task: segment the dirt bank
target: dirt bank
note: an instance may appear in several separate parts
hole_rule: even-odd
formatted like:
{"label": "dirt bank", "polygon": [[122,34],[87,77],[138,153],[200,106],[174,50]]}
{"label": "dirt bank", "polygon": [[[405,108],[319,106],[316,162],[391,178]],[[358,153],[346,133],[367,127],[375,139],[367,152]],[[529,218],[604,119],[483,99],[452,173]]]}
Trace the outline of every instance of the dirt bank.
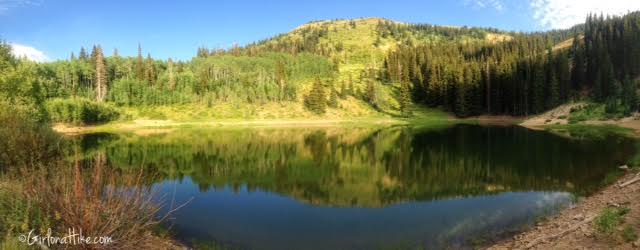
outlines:
{"label": "dirt bank", "polygon": [[[640,172],[627,170],[626,174],[614,184],[607,187],[597,193],[578,202],[573,206],[564,210],[557,215],[537,224],[528,230],[515,236],[511,239],[500,242],[486,249],[640,249],[640,240],[625,240],[621,237],[623,228],[619,225],[612,237],[596,232],[594,220],[608,207],[615,207],[628,208],[629,212],[624,217],[624,224],[632,228],[636,235],[640,235],[640,181],[627,185],[620,186],[640,178]],[[542,130],[546,125],[567,124],[571,108],[586,104],[580,103],[564,104],[557,108],[525,120],[521,125],[528,128]],[[640,120],[637,115],[617,120],[595,121],[586,121],[581,124],[600,125],[614,125],[634,129],[636,137],[640,135]]]}
{"label": "dirt bank", "polygon": [[[544,126],[551,125],[564,125],[569,123],[568,120],[572,109],[578,109],[588,104],[584,103],[568,103],[538,115],[530,117],[524,120],[520,125],[535,130],[545,130]],[[636,136],[640,137],[640,114],[636,113],[634,115],[616,120],[585,121],[579,124],[596,125],[615,125],[634,130]]]}
{"label": "dirt bank", "polygon": [[624,217],[624,225],[630,226],[636,233],[640,233],[640,181],[621,187],[621,185],[640,178],[640,174],[636,171],[628,171],[628,173],[616,183],[585,199],[555,216],[547,219],[543,222],[539,223],[529,230],[510,239],[487,248],[488,249],[640,249],[640,240],[626,241],[621,236],[622,226],[616,228],[613,236],[607,236],[595,231],[594,220],[606,207],[621,207],[628,208],[629,212]]}
{"label": "dirt bank", "polygon": [[566,124],[568,123],[567,119],[570,115],[571,109],[585,105],[584,103],[568,103],[570,104],[565,104],[541,114],[529,117],[523,122],[520,125],[528,128],[538,130],[542,130],[544,125],[559,124]]}
{"label": "dirt bank", "polygon": [[204,121],[182,122],[167,120],[154,120],[140,119],[124,122],[118,122],[92,126],[91,125],[79,126],[68,124],[59,123],[53,125],[53,130],[60,133],[70,135],[114,131],[132,131],[136,133],[154,133],[160,131],[164,132],[169,129],[183,127],[224,127],[228,126],[245,127],[295,127],[302,126],[309,127],[314,126],[361,125],[383,125],[404,124],[408,122],[391,118],[363,118],[361,119],[338,119],[334,120],[316,119],[307,119],[257,120],[226,120]]}

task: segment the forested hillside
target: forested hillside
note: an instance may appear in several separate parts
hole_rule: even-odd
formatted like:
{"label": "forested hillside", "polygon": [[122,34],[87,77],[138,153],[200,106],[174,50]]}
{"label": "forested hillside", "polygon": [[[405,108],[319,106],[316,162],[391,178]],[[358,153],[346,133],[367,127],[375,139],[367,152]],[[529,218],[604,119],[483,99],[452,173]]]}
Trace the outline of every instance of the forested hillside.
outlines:
{"label": "forested hillside", "polygon": [[414,101],[433,106],[441,106],[462,116],[485,113],[494,114],[528,115],[538,113],[573,99],[590,99],[597,102],[605,102],[610,112],[623,112],[627,114],[637,109],[636,83],[632,80],[640,74],[640,13],[635,12],[624,17],[604,18],[600,16],[589,16],[585,25],[581,27],[582,33],[575,32],[572,39],[573,43],[568,49],[562,49],[561,45],[554,50],[554,33],[562,33],[562,31],[529,35],[519,33],[512,40],[494,44],[473,43],[461,44],[432,44],[416,46],[403,46],[389,54],[385,64],[385,81],[398,83],[409,82],[412,86]]}
{"label": "forested hillside", "polygon": [[[80,123],[91,123],[156,115],[162,118],[174,118],[161,113],[169,107],[175,112],[190,113],[190,117],[249,118],[260,113],[279,113],[272,118],[325,116],[344,117],[383,114],[410,116],[415,107],[423,106],[438,107],[461,116],[488,114],[529,115],[541,112],[571,100],[585,99],[606,104],[608,112],[629,114],[639,108],[636,93],[637,78],[640,74],[640,13],[636,12],[620,17],[589,16],[584,24],[571,29],[529,34],[499,31],[494,29],[407,24],[377,18],[310,22],[288,33],[255,43],[223,50],[199,48],[195,57],[190,61],[156,60],[139,45],[136,57],[121,57],[116,50],[106,53],[100,45],[71,54],[68,59],[45,63],[36,63],[12,57],[8,43],[0,45],[0,103],[5,111],[21,113],[34,119]],[[241,115],[219,111],[224,109],[243,110]]]}

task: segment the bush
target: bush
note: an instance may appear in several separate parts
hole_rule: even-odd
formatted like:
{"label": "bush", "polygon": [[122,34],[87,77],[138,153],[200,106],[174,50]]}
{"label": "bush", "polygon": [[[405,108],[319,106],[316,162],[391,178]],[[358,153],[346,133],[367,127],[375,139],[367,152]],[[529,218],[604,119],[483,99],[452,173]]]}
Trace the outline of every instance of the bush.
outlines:
{"label": "bush", "polygon": [[611,236],[615,231],[623,222],[623,216],[628,213],[629,209],[627,208],[616,208],[606,207],[595,220],[595,228],[598,233],[608,236]]}
{"label": "bush", "polygon": [[622,235],[623,239],[627,242],[633,242],[637,240],[638,238],[638,236],[632,226],[627,225],[623,228]]}
{"label": "bush", "polygon": [[55,99],[48,101],[46,107],[52,122],[62,122],[78,124],[87,124],[102,123],[114,120],[119,117],[119,112],[115,107],[102,103],[91,101],[87,99],[77,98],[79,99]]}

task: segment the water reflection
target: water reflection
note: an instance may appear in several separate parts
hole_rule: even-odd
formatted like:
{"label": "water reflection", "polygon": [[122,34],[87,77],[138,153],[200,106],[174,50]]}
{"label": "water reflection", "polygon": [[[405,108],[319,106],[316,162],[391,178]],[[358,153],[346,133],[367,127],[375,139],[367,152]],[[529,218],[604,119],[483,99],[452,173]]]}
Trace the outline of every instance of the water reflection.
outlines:
{"label": "water reflection", "polygon": [[168,192],[174,192],[178,201],[195,197],[194,201],[176,214],[175,227],[182,237],[208,241],[229,242],[250,248],[301,249],[354,248],[428,246],[465,244],[479,233],[497,233],[502,229],[525,224],[546,211],[570,202],[572,194],[583,195],[595,190],[616,164],[624,162],[634,151],[632,141],[612,135],[594,140],[575,140],[517,127],[485,127],[470,125],[456,125],[451,127],[431,128],[409,127],[377,128],[306,128],[186,129],[157,134],[101,134],[84,136],[81,143],[87,157],[104,153],[109,165],[124,172],[142,168],[153,177],[146,181]]}

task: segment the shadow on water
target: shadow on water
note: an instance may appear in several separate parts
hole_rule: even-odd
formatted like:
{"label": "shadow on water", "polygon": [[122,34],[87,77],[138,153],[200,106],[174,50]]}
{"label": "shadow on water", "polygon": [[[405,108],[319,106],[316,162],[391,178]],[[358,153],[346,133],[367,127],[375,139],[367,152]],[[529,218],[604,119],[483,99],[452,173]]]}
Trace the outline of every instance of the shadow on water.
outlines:
{"label": "shadow on water", "polygon": [[143,168],[154,176],[145,182],[173,195],[178,202],[194,197],[193,202],[175,214],[174,227],[180,238],[202,242],[228,242],[238,246],[261,249],[329,249],[412,248],[418,246],[439,247],[445,246],[468,247],[468,242],[481,234],[499,234],[506,229],[526,225],[544,213],[570,203],[574,195],[584,196],[598,189],[607,175],[619,164],[626,162],[635,152],[633,140],[613,135],[590,140],[577,140],[519,127],[488,127],[473,125],[456,125],[448,127],[334,128],[297,128],[193,129],[177,130],[170,133],[142,136],[131,134],[105,134],[87,135],[80,139],[86,156],[104,151],[109,165],[122,171]]}

